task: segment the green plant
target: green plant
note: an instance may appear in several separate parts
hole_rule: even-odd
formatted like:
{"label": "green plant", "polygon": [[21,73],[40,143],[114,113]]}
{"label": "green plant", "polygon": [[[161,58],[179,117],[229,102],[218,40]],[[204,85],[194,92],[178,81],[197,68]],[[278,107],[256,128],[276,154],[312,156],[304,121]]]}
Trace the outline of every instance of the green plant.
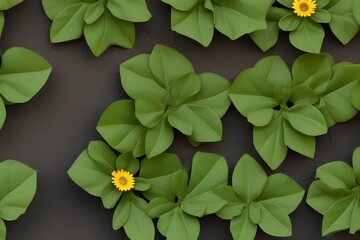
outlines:
{"label": "green plant", "polygon": [[349,121],[357,113],[357,109],[352,105],[353,89],[360,78],[360,66],[346,62],[335,64],[331,56],[324,54],[306,54],[299,57],[294,63],[291,72],[283,60],[277,56],[273,56],[262,59],[255,66],[240,73],[231,87],[229,96],[235,106],[241,114],[245,116],[250,123],[254,125],[253,140],[255,148],[271,169],[275,169],[282,163],[286,156],[288,147],[293,150],[308,157],[313,157],[315,152],[315,136],[325,134],[328,128],[339,122]]}
{"label": "green plant", "polygon": [[174,136],[173,127],[185,135],[194,146],[199,143],[220,141],[222,137],[222,124],[220,119],[226,112],[230,104],[230,100],[228,96],[229,82],[218,75],[211,73],[196,74],[191,63],[183,55],[172,49],[162,45],[156,45],[151,54],[141,54],[121,64],[120,68],[121,82],[125,91],[133,100],[121,100],[112,104],[105,110],[98,123],[97,130],[113,148],[121,152],[132,151],[136,158],[145,154],[149,157],[153,157],[163,152],[172,144]]}
{"label": "green plant", "polygon": [[25,165],[21,163],[14,160],[7,160],[0,163],[0,240],[6,240],[6,228],[4,220],[7,221],[13,221],[19,218],[23,214],[24,214],[33,199],[36,192],[37,184],[37,175],[36,171]]}
{"label": "green plant", "polygon": [[98,57],[111,45],[115,45],[127,48],[133,48],[135,40],[135,31],[134,22],[146,22],[151,18],[151,14],[148,9],[145,0],[120,1],[114,0],[70,0],[66,1],[50,0],[42,0],[42,4],[46,14],[53,21],[50,31],[50,36],[51,42],[56,43],[77,39],[84,35],[87,43],[94,55]]}
{"label": "green plant", "polygon": [[292,179],[286,175],[278,173],[272,175],[268,177],[259,164],[250,155],[244,155],[235,166],[232,178],[232,186],[222,186],[212,191],[228,203],[216,213],[221,219],[231,220],[230,229],[234,240],[253,240],[259,227],[266,233],[272,236],[282,237],[291,236],[292,232],[291,220],[288,215],[294,211],[300,203],[304,194],[304,190]]}
{"label": "green plant", "polygon": [[328,163],[319,167],[316,172],[316,178],[310,186],[306,201],[313,209],[323,215],[322,230],[322,235],[325,236],[347,229],[353,234],[360,230],[360,149],[359,147],[354,150],[352,161],[352,167],[345,162],[339,161]]}

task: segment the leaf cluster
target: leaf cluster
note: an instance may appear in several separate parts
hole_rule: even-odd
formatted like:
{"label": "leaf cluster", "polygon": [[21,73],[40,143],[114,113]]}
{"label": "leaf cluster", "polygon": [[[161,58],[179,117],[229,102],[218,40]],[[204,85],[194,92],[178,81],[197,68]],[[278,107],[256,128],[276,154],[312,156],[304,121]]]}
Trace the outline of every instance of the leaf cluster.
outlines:
{"label": "leaf cluster", "polygon": [[325,236],[344,230],[349,229],[350,234],[354,234],[360,230],[360,146],[354,150],[352,161],[352,167],[345,162],[339,161],[328,163],[319,167],[316,172],[316,178],[310,186],[306,201],[316,211],[323,215],[322,228],[322,235]]}
{"label": "leaf cluster", "polygon": [[221,219],[231,220],[230,229],[234,240],[254,240],[258,227],[271,236],[282,237],[292,236],[292,226],[289,214],[293,212],[301,202],[305,191],[291,178],[284,174],[278,173],[268,176],[257,162],[250,156],[246,154],[238,161],[235,167],[232,178],[232,186],[225,186],[214,189],[214,192],[228,203],[216,213]]}
{"label": "leaf cluster", "polygon": [[20,103],[24,103],[30,100],[43,86],[46,82],[52,70],[50,64],[43,58],[30,50],[19,47],[14,47],[5,51],[1,58],[0,75],[0,130],[5,122],[6,114],[5,106]]}
{"label": "leaf cluster", "polygon": [[283,60],[278,56],[270,56],[259,61],[253,68],[247,69],[239,74],[231,87],[229,97],[240,113],[246,117],[248,121],[254,125],[253,134],[253,140],[255,148],[271,169],[275,169],[282,163],[286,156],[288,148],[301,154],[313,158],[315,151],[315,137],[326,133],[328,128],[336,123],[348,121],[356,115],[359,98],[356,91],[360,77],[360,65],[343,62],[336,64],[330,56],[325,54],[305,54],[296,59],[292,67],[291,71]]}
{"label": "leaf cluster", "polygon": [[192,65],[187,58],[171,48],[161,45],[157,45],[150,54],[141,54],[130,59],[120,65],[120,73],[122,86],[125,91],[133,100],[121,100],[113,103],[103,112],[96,129],[112,147],[121,152],[132,151],[136,158],[145,154],[148,158],[153,157],[165,151],[173,143],[175,129],[187,136],[190,142],[195,145],[204,142],[213,142],[220,141],[222,137],[222,124],[220,119],[226,112],[230,104],[230,100],[228,96],[229,82],[217,74],[209,73],[196,74]]}
{"label": "leaf cluster", "polygon": [[100,56],[106,49],[112,45],[116,45],[126,48],[133,48],[135,40],[135,31],[134,22],[146,22],[151,18],[151,14],[148,9],[145,0],[128,0],[124,1],[112,0],[42,0],[43,7],[48,17],[53,20],[50,31],[50,36],[51,42],[56,43],[68,41],[80,38],[84,35],[86,42],[95,56]]}
{"label": "leaf cluster", "polygon": [[360,0],[354,0],[343,1],[335,0],[317,0],[315,13],[309,17],[301,17],[294,13],[292,6],[293,0],[276,0],[275,4],[270,8],[267,14],[266,21],[267,27],[249,34],[252,39],[263,51],[266,51],[276,44],[280,30],[290,32],[289,39],[293,46],[303,51],[313,53],[319,53],[321,49],[323,40],[325,36],[325,32],[323,28],[323,24],[328,24],[332,32],[342,44],[346,45],[359,32],[360,26]]}
{"label": "leaf cluster", "polygon": [[242,36],[260,29],[266,29],[266,14],[273,1],[274,0],[231,0],[189,0],[185,1],[179,0],[161,0],[165,3],[169,4],[171,7],[171,26],[172,30],[195,40],[205,46],[209,45],[213,37],[215,28],[216,29],[233,40],[237,39]]}
{"label": "leaf cluster", "polygon": [[0,240],[6,240],[6,230],[5,221],[13,221],[19,218],[23,214],[24,214],[33,199],[36,192],[37,184],[37,175],[36,171],[25,165],[21,163],[14,160],[7,160],[0,163]]}

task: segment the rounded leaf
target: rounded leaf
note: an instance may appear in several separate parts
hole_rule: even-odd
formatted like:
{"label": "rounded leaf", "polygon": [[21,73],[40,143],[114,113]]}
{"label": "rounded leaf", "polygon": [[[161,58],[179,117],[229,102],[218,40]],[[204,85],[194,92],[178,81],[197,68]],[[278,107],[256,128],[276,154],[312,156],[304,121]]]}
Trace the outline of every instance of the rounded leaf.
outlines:
{"label": "rounded leaf", "polygon": [[324,183],[330,187],[334,189],[349,189],[349,190],[353,189],[356,185],[356,183],[354,171],[347,163],[340,161],[336,161],[334,162],[328,163],[321,166],[317,169],[316,174],[316,178],[318,178]]}
{"label": "rounded leaf", "polygon": [[131,22],[144,22],[148,21],[151,17],[151,14],[148,9],[145,0],[124,0],[120,1],[114,0],[108,0],[106,6],[112,14],[114,16],[119,19],[125,20]]}
{"label": "rounded leaf", "polygon": [[289,39],[292,45],[301,50],[306,52],[315,53],[319,53],[321,49],[322,43],[325,35],[324,30],[320,24],[310,19],[306,20],[302,20],[298,28],[291,32],[289,36]]}
{"label": "rounded leaf", "polygon": [[150,96],[144,96],[135,100],[135,114],[137,118],[140,122],[143,125],[148,128],[152,128],[156,126],[160,122],[164,115],[166,109],[162,102],[160,102],[157,98]]}

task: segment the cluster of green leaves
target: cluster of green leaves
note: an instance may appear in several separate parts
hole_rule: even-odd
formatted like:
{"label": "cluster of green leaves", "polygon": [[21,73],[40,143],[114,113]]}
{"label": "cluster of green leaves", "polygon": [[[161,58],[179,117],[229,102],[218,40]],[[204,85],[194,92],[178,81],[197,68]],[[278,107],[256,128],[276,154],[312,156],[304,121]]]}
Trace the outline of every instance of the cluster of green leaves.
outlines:
{"label": "cluster of green leaves", "polygon": [[300,186],[291,178],[285,174],[277,173],[268,177],[257,161],[250,156],[246,154],[239,161],[235,166],[232,178],[232,186],[222,186],[212,191],[228,203],[216,213],[221,219],[231,220],[230,229],[234,240],[254,240],[258,226],[266,233],[272,236],[281,237],[292,236],[292,228],[291,221],[288,215],[294,211],[300,203],[304,195],[304,189]]}
{"label": "cluster of green leaves", "polygon": [[163,152],[172,144],[174,136],[173,127],[185,135],[193,145],[204,142],[211,142],[220,141],[222,137],[222,127],[221,118],[227,110],[230,104],[228,93],[230,83],[225,79],[213,73],[196,74],[190,61],[178,52],[168,47],[161,45],[156,45],[151,54],[140,54],[121,64],[120,71],[122,85],[125,91],[133,100],[121,100],[113,103],[105,110],[98,123],[97,130],[112,147],[120,152],[132,151],[135,157],[143,156],[153,157]]}
{"label": "cluster of green leaves", "polygon": [[322,235],[325,236],[344,230],[349,229],[350,234],[354,234],[360,230],[360,146],[354,150],[352,161],[353,167],[349,166],[346,162],[338,161],[328,163],[319,167],[316,172],[316,179],[310,186],[306,201],[316,211],[323,215],[322,230]]}
{"label": "cluster of green leaves", "polygon": [[313,53],[319,53],[321,49],[322,44],[325,34],[322,24],[329,24],[331,30],[341,43],[345,45],[357,34],[360,28],[360,5],[359,0],[349,0],[345,1],[333,0],[316,0],[316,9],[314,14],[309,17],[301,17],[294,13],[292,6],[293,0],[277,0],[269,10],[267,16],[267,28],[253,32],[249,35],[255,43],[265,52],[277,43],[279,30],[290,32],[289,39],[293,46],[303,51]]}
{"label": "cluster of green leaves", "polygon": [[9,105],[27,102],[41,89],[46,82],[51,72],[51,66],[47,61],[37,54],[29,50],[18,47],[14,47],[5,51],[1,58],[0,75],[0,130],[2,127],[6,117],[6,112],[5,105]]}
{"label": "cluster of green leaves", "polygon": [[134,22],[143,22],[147,21],[151,18],[151,14],[148,9],[145,0],[90,0],[68,0],[64,1],[54,0],[42,0],[43,7],[48,17],[53,20],[50,32],[50,36],[51,42],[56,43],[77,39],[84,35],[87,43],[94,55],[98,57],[111,45],[115,45],[127,48],[133,48],[135,40],[135,31]]}
{"label": "cluster of green leaves", "polygon": [[13,221],[19,218],[27,209],[35,195],[37,186],[37,176],[36,171],[25,165],[21,163],[14,160],[7,160],[0,163],[0,240],[6,240],[6,228],[4,220],[7,221]]}
{"label": "cluster of green leaves", "polygon": [[23,2],[25,0],[0,0],[0,37],[1,37],[5,22],[5,19],[3,11],[5,11]]}
{"label": "cluster of green leaves", "polygon": [[[146,240],[154,239],[154,226],[151,218],[159,217],[158,225],[159,231],[170,239],[197,239],[200,229],[198,217],[218,211],[226,202],[212,192],[216,188],[227,184],[228,169],[225,159],[219,155],[207,153],[197,153],[194,157],[190,180],[188,184],[188,173],[184,171],[181,162],[175,154],[164,153],[152,158],[143,159],[141,163],[129,152],[117,156],[108,145],[100,141],[94,141],[89,144],[88,148],[81,153],[68,172],[71,179],[78,185],[90,194],[101,198],[105,208],[110,209],[116,206],[113,217],[113,230],[123,227],[127,235],[132,239]],[[121,192],[113,185],[111,175],[112,171],[121,169],[131,172],[135,177],[135,184],[134,189],[126,192]],[[146,200],[150,201],[149,205]]]}
{"label": "cluster of green leaves", "polygon": [[233,40],[238,38],[245,34],[253,32],[257,30],[266,28],[266,15],[273,1],[274,0],[231,0],[233,1],[225,0],[161,0],[165,3],[171,5],[171,24],[172,30],[195,40],[204,46],[208,46],[212,40],[215,28],[220,32]]}
{"label": "cluster of green leaves", "polygon": [[308,157],[313,157],[315,152],[315,136],[325,134],[328,128],[339,122],[346,122],[356,115],[357,111],[352,102],[359,101],[355,89],[360,78],[360,65],[343,62],[335,64],[331,56],[324,54],[305,54],[296,59],[291,72],[283,60],[277,56],[270,56],[259,61],[255,66],[240,73],[231,87],[229,96],[233,103],[240,113],[246,117],[248,121],[254,125],[253,134],[253,140],[255,148],[271,169],[275,169],[282,163],[286,156],[288,148]]}

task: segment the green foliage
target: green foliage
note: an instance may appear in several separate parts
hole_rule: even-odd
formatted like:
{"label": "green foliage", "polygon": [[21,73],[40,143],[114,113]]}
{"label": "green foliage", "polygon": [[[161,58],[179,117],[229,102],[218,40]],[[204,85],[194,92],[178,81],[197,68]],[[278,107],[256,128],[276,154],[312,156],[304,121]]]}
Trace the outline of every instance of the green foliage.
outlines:
{"label": "green foliage", "polygon": [[316,178],[310,186],[306,201],[316,211],[323,215],[322,230],[322,235],[325,236],[330,235],[343,230],[349,229],[350,234],[354,234],[360,230],[360,223],[359,219],[360,215],[360,202],[359,198],[360,188],[360,146],[354,150],[352,161],[353,163],[353,167],[349,166],[347,163],[339,161],[328,163],[319,167],[316,172]]}
{"label": "green foliage", "polygon": [[133,151],[135,157],[145,155],[150,158],[162,153],[172,144],[174,136],[173,128],[188,136],[191,142],[213,142],[220,141],[222,137],[222,124],[220,119],[226,112],[230,104],[230,100],[228,96],[229,82],[220,76],[213,73],[196,74],[190,61],[175,50],[162,45],[156,45],[151,54],[142,54],[134,57],[120,65],[121,82],[125,91],[133,100],[121,100],[110,105],[101,116],[97,129],[107,142],[115,149],[121,152]]}
{"label": "green foliage", "polygon": [[232,40],[234,40],[246,34],[253,32],[257,30],[266,28],[266,15],[269,8],[273,2],[273,0],[259,0],[255,1],[249,0],[237,0],[233,1],[223,0],[191,0],[184,3],[182,1],[170,0],[162,0],[163,2],[168,4],[172,7],[171,12],[171,28],[178,33],[188,37],[198,42],[204,46],[208,46],[213,38],[214,30],[215,29],[227,36]]}
{"label": "green foliage", "polygon": [[7,221],[13,221],[19,218],[23,214],[24,214],[33,199],[36,192],[37,184],[37,175],[36,171],[25,165],[21,163],[14,160],[7,160],[0,163],[0,239],[5,240],[6,236],[6,228],[4,220]]}
{"label": "green foliage", "polygon": [[[134,190],[138,192],[147,191],[150,187],[150,182],[145,178],[140,178],[135,175],[139,171],[140,165],[139,161],[135,158],[131,152],[125,153],[117,156],[108,145],[100,141],[94,141],[89,144],[87,149],[83,151],[68,171],[70,178],[78,185],[90,194],[101,198],[105,208],[110,209],[116,206],[113,218],[113,227],[115,231],[123,226],[126,233],[131,239],[153,239],[155,234],[153,224],[151,220],[145,212],[147,202],[139,196],[134,194]],[[135,183],[133,190],[127,191],[121,191],[116,188],[112,182],[112,172],[118,170],[124,170],[129,172],[134,175]]]}
{"label": "green foliage", "polygon": [[4,11],[9,9],[23,2],[25,0],[0,0],[0,37],[1,37],[5,23]]}
{"label": "green foliage", "polygon": [[197,152],[193,158],[190,179],[187,172],[180,168],[178,159],[173,157],[167,159],[165,165],[163,165],[164,161],[159,161],[158,157],[142,160],[140,176],[146,178],[151,174],[151,186],[147,195],[144,194],[150,202],[146,209],[149,216],[153,218],[159,218],[157,226],[161,234],[168,239],[197,240],[200,230],[200,226],[198,218],[216,212],[224,206],[226,202],[212,191],[227,185],[228,169],[227,164],[224,158],[216,154]]}
{"label": "green foliage", "polygon": [[360,89],[355,87],[359,84],[360,72],[359,65],[344,63],[335,64],[330,56],[325,54],[305,54],[296,59],[291,71],[280,57],[276,56],[267,57],[259,61],[254,67],[241,72],[235,80],[230,90],[229,96],[238,111],[247,118],[248,122],[254,125],[253,140],[255,148],[271,169],[275,169],[282,163],[286,156],[288,148],[308,157],[313,157],[315,152],[315,137],[326,133],[328,128],[337,123],[350,120],[357,112],[356,106],[360,106],[358,98]]}
{"label": "green foliage", "polygon": [[43,0],[42,4],[46,14],[53,21],[50,31],[50,36],[51,42],[56,43],[68,41],[80,38],[84,35],[87,43],[94,55],[98,57],[111,45],[115,45],[127,48],[133,48],[135,40],[135,30],[134,23],[139,22],[146,22],[152,17],[147,7],[145,0],[120,1],[114,0],[67,0],[63,1],[51,0]]}
{"label": "green foliage", "polygon": [[51,66],[47,61],[37,54],[24,48],[14,47],[5,51],[1,58],[0,77],[0,130],[2,127],[6,117],[6,112],[5,105],[10,105],[20,103],[24,103],[30,100],[43,86],[46,82],[51,72]]}
{"label": "green foliage", "polygon": [[345,45],[357,34],[360,28],[360,4],[358,0],[341,1],[335,0],[321,0],[316,1],[316,6],[315,13],[310,16],[302,17],[297,15],[292,7],[292,1],[282,0],[276,0],[279,4],[275,5],[270,8],[266,18],[267,22],[267,27],[256,31],[250,34],[253,41],[264,51],[266,51],[276,44],[278,37],[279,29],[289,32],[289,40],[294,47],[303,51],[311,53],[319,53],[321,49],[323,40],[325,36],[325,32],[323,28],[323,24],[329,24],[331,30],[341,43]]}
{"label": "green foliage", "polygon": [[232,186],[223,186],[213,190],[213,192],[227,202],[217,213],[221,219],[231,220],[230,229],[234,240],[254,240],[258,226],[266,233],[272,236],[281,237],[291,236],[292,232],[291,222],[288,215],[294,211],[300,203],[304,194],[304,190],[292,179],[286,175],[277,173],[268,177],[259,164],[250,155],[244,155],[235,166],[232,178]]}

